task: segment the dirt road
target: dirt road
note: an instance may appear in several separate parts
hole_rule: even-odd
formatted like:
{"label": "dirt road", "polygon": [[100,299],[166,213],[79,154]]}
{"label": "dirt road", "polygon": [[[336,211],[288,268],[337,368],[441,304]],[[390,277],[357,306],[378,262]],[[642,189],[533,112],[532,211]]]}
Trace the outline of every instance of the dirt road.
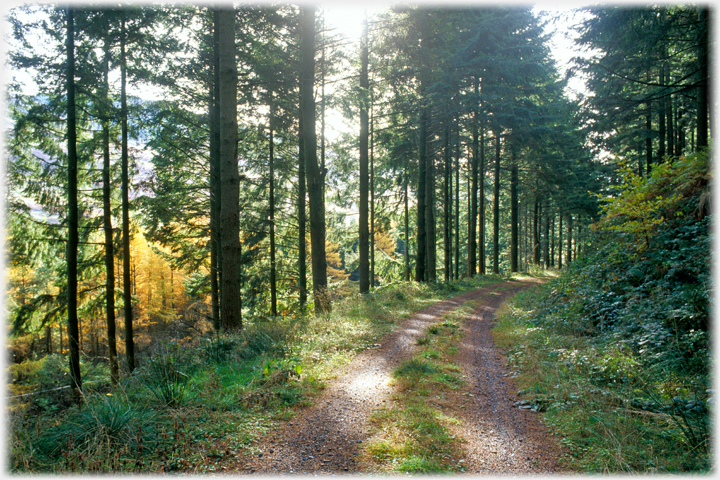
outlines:
{"label": "dirt road", "polygon": [[513,407],[515,390],[500,351],[494,347],[490,335],[493,313],[504,300],[532,283],[505,282],[435,304],[409,318],[392,334],[385,338],[380,348],[363,351],[346,367],[344,373],[330,385],[312,407],[305,409],[295,418],[257,442],[258,453],[246,456],[239,473],[305,474],[361,473],[356,458],[359,444],[367,437],[367,421],[372,411],[386,402],[392,391],[389,381],[394,367],[413,352],[415,341],[425,329],[468,301],[477,301],[478,308],[463,322],[464,333],[459,358],[468,380],[469,391],[473,393],[471,404],[455,414],[464,421],[467,473],[553,473],[559,471],[556,461],[557,452],[551,439],[533,413]]}

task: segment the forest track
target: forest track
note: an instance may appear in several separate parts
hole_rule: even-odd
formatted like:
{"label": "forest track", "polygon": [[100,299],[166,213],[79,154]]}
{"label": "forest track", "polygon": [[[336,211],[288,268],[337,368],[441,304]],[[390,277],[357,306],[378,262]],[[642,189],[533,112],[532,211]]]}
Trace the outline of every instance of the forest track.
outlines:
{"label": "forest track", "polygon": [[465,422],[462,436],[465,440],[467,473],[553,473],[558,471],[555,446],[540,422],[529,412],[514,408],[515,390],[500,352],[494,345],[490,336],[491,322],[495,311],[502,302],[522,289],[531,286],[532,282],[508,281],[470,292],[435,304],[410,317],[396,331],[384,338],[379,348],[362,351],[327,388],[312,407],[301,410],[295,418],[258,440],[252,453],[240,459],[236,472],[271,474],[324,474],[363,473],[357,457],[358,447],[368,436],[368,420],[373,411],[388,400],[393,389],[389,383],[393,369],[416,349],[415,342],[428,326],[441,321],[444,316],[467,302],[476,301],[478,306],[465,322],[459,359],[468,379],[468,391],[475,392],[471,404],[463,408],[458,404],[455,414]]}
{"label": "forest track", "polygon": [[465,408],[456,410],[455,414],[463,420],[463,432],[466,470],[467,474],[550,474],[563,472],[556,461],[561,452],[534,411],[516,408],[513,404],[517,399],[517,389],[510,375],[504,353],[494,345],[491,334],[495,312],[502,303],[533,283],[523,282],[491,293],[477,305],[474,311],[463,323],[463,333],[458,360],[467,377],[469,398]]}

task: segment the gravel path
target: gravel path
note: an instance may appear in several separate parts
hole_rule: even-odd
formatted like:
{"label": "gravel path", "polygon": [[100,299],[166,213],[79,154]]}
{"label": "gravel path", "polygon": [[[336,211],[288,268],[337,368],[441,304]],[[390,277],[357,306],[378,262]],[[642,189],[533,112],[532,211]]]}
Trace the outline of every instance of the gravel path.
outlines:
{"label": "gravel path", "polygon": [[367,421],[373,410],[386,402],[393,388],[388,384],[395,366],[414,351],[416,340],[426,328],[466,302],[479,299],[479,307],[466,321],[460,357],[474,395],[472,406],[456,414],[466,421],[467,473],[549,473],[557,471],[557,465],[548,457],[555,456],[552,444],[540,423],[529,413],[512,407],[515,396],[511,382],[506,377],[507,371],[499,354],[492,344],[489,332],[492,314],[504,299],[531,284],[516,282],[508,282],[478,290],[432,305],[408,319],[376,349],[367,350],[359,354],[330,385],[316,401],[315,405],[304,410],[294,419],[258,441],[259,454],[247,455],[239,472],[274,474],[312,474],[361,473],[356,458],[359,444],[367,437]]}
{"label": "gravel path", "polygon": [[464,333],[460,347],[460,363],[467,375],[469,392],[473,394],[466,408],[461,410],[458,416],[463,419],[467,474],[548,474],[561,472],[556,460],[560,452],[535,412],[514,407],[513,402],[517,400],[515,383],[508,376],[507,362],[502,353],[493,343],[491,333],[495,311],[503,301],[530,285],[523,283],[504,290],[491,293],[465,321],[463,327]]}

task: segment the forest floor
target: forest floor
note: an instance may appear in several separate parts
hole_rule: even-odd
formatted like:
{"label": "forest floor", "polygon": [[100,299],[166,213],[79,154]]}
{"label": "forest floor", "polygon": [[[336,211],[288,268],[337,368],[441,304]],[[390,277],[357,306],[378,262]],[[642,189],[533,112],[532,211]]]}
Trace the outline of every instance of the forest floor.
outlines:
{"label": "forest floor", "polygon": [[369,422],[373,412],[393,402],[392,372],[402,360],[409,358],[418,347],[416,343],[427,327],[442,321],[445,316],[464,305],[473,305],[473,311],[461,321],[462,334],[456,360],[462,370],[465,383],[462,388],[442,400],[442,412],[461,420],[454,433],[463,440],[461,463],[466,474],[550,474],[563,472],[557,461],[560,451],[535,412],[517,407],[516,389],[503,352],[494,345],[490,331],[493,325],[494,313],[503,302],[521,290],[533,285],[534,281],[506,281],[437,303],[412,316],[378,345],[359,354],[318,397],[313,406],[301,409],[296,416],[260,439],[235,466],[236,473],[301,474],[368,473],[373,470],[361,453],[361,445],[370,438],[373,428]]}

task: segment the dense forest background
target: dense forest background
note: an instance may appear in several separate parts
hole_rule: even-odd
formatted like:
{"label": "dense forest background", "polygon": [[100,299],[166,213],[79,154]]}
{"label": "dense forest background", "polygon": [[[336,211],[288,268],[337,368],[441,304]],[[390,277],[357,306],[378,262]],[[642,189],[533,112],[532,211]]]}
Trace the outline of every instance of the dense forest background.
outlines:
{"label": "dense forest background", "polygon": [[[328,315],[339,301],[384,286],[405,282],[440,283],[482,275],[566,268],[578,259],[596,252],[610,231],[630,241],[638,256],[649,248],[667,219],[687,219],[683,235],[708,235],[709,221],[709,9],[692,5],[584,8],[576,26],[577,44],[586,53],[562,76],[551,54],[545,27],[558,18],[538,15],[529,7],[466,6],[454,8],[389,6],[358,19],[364,28],[359,43],[326,24],[323,8],[285,4],[232,7],[139,5],[120,8],[88,5],[64,7],[49,5],[20,5],[9,12],[9,67],[32,76],[36,92],[16,79],[7,84],[5,175],[6,303],[14,395],[36,390],[22,366],[51,357],[69,365],[70,384],[80,391],[85,373],[101,364],[113,385],[145,363],[168,338],[183,345],[196,345],[222,332],[235,332],[273,319]],[[707,297],[687,287],[694,303],[673,317],[675,331],[707,331]],[[656,170],[671,178],[677,167],[689,180],[673,193],[642,187]],[[588,92],[571,98],[566,93],[567,80],[582,73]],[[699,277],[693,267],[673,268],[674,281],[690,284]],[[329,136],[329,121],[338,122],[340,111],[351,128]],[[681,196],[697,198],[697,210],[676,207]],[[634,283],[652,277],[650,267],[637,274]],[[636,202],[612,203],[635,191]],[[709,292],[706,266],[701,288]]]}

